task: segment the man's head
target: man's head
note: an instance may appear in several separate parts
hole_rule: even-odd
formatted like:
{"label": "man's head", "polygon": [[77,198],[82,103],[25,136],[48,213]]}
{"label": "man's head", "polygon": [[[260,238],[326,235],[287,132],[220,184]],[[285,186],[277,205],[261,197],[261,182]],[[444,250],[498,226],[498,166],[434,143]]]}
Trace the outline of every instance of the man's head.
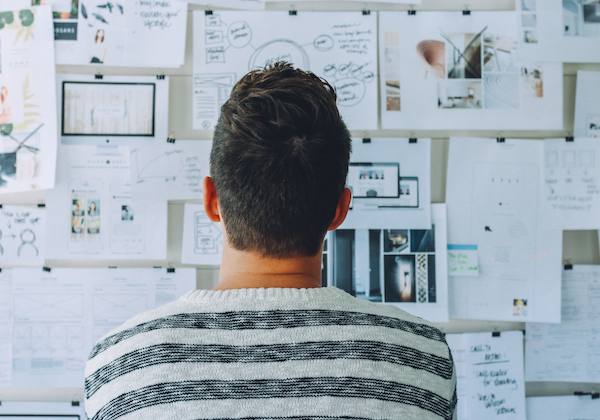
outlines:
{"label": "man's head", "polygon": [[325,81],[311,73],[296,69],[286,63],[276,63],[263,69],[250,72],[235,85],[228,101],[224,104],[215,130],[210,161],[212,178],[216,191],[220,213],[226,229],[228,243],[237,250],[255,252],[266,257],[282,259],[300,256],[315,256],[320,250],[324,236],[334,219],[345,186],[351,145],[350,135],[337,110],[335,90]]}

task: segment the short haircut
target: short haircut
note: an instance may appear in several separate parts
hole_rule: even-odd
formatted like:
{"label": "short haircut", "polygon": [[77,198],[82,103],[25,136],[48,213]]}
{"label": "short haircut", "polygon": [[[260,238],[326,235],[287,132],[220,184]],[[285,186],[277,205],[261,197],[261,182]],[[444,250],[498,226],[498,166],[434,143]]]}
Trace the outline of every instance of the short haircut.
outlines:
{"label": "short haircut", "polygon": [[215,129],[210,161],[210,173],[214,183],[228,241],[236,250],[257,252],[265,257],[283,259],[301,256],[314,256],[319,252],[325,235],[335,216],[337,206],[345,185],[351,148],[350,134],[337,109],[335,89],[327,82],[312,73],[296,69],[286,62],[278,62],[244,75],[232,89],[231,96],[222,107],[218,123]]}

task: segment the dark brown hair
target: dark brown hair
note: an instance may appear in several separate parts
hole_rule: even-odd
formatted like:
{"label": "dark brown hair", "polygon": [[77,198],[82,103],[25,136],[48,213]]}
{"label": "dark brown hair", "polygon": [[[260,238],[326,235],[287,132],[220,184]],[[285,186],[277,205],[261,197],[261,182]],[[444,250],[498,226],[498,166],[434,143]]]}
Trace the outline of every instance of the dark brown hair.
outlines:
{"label": "dark brown hair", "polygon": [[319,252],[326,232],[333,219],[346,180],[351,143],[350,135],[337,109],[335,92],[332,86],[312,73],[296,69],[286,62],[278,62],[262,69],[249,72],[234,86],[229,99],[223,106],[215,131],[210,161],[212,178],[214,182],[228,240],[235,249],[256,252],[264,256],[281,259],[299,256],[314,256]]}

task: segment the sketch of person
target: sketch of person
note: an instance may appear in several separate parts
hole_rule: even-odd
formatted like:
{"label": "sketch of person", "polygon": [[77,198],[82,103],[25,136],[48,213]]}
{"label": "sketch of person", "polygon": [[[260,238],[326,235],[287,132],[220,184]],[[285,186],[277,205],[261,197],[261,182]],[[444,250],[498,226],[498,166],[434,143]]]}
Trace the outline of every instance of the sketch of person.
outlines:
{"label": "sketch of person", "polygon": [[1,108],[0,119],[0,124],[6,124],[11,122],[13,117],[10,106],[7,99],[8,93],[8,89],[6,86],[2,86],[0,89]]}
{"label": "sketch of person", "polygon": [[105,33],[103,29],[98,29],[96,34],[94,43],[90,51],[89,63],[103,63],[106,55],[107,50],[104,43],[105,37]]}
{"label": "sketch of person", "polygon": [[39,255],[39,251],[35,245],[36,236],[34,232],[30,229],[25,229],[20,233],[20,238],[22,242],[19,246],[17,252],[17,256],[21,257],[21,253],[24,247],[27,246],[32,247],[35,251],[35,255],[37,256]]}

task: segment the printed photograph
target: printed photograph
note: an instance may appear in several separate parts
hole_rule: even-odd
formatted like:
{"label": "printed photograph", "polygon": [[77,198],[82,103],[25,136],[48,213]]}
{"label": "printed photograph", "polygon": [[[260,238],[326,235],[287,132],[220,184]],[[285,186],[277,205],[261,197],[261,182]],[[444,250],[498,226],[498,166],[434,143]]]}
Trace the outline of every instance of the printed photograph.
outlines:
{"label": "printed photograph", "polygon": [[489,109],[519,109],[519,73],[493,73],[484,75],[484,98],[485,104],[484,108]]}
{"label": "printed photograph", "polygon": [[408,230],[395,230],[387,229],[383,231],[384,233],[384,253],[400,253],[408,248],[408,243],[409,239]]}
{"label": "printed photograph", "polygon": [[586,36],[600,37],[600,0],[563,0],[563,14],[564,36]]}
{"label": "printed photograph", "polygon": [[526,11],[536,11],[536,0],[520,0],[521,2],[521,10]]}
{"label": "printed photograph", "polygon": [[32,0],[32,6],[48,5],[52,5],[53,17],[55,19],[78,19],[79,0]]}
{"label": "printed photograph", "polygon": [[71,221],[72,228],[71,232],[74,234],[83,234],[85,230],[85,218],[81,216],[73,216],[72,219],[72,223]]}
{"label": "printed photograph", "polygon": [[[482,38],[483,30],[477,34],[469,33],[451,34],[447,36],[442,33],[442,37],[446,40],[445,52],[446,56],[447,76],[450,79],[480,79],[482,74],[481,62],[482,52]],[[419,49],[420,44],[416,47]]]}
{"label": "printed photograph", "polygon": [[527,94],[534,97],[541,98],[544,96],[543,79],[543,69],[541,64],[536,65],[522,66],[521,69],[521,86],[523,87],[523,91]]}
{"label": "printed photograph", "polygon": [[72,216],[84,216],[85,214],[85,200],[81,199],[73,199],[72,202]]}
{"label": "printed photograph", "polygon": [[448,109],[452,108],[459,109],[479,109],[483,108],[483,93],[481,80],[440,80],[438,83],[438,109]]}
{"label": "printed photograph", "polygon": [[513,304],[513,315],[516,316],[527,316],[527,300],[525,299],[514,299]]}
{"label": "printed photograph", "polygon": [[435,227],[433,224],[431,230],[410,230],[410,252],[421,253],[435,253]]}
{"label": "printed photograph", "polygon": [[415,255],[384,255],[384,270],[385,302],[416,302],[415,265]]}
{"label": "printed photograph", "polygon": [[538,35],[537,31],[528,30],[524,30],[526,31],[523,31],[523,36],[522,38],[524,43],[538,43]]}
{"label": "printed photograph", "polygon": [[121,208],[121,220],[124,221],[133,221],[134,219],[134,215],[132,207],[129,205],[122,205]]}

